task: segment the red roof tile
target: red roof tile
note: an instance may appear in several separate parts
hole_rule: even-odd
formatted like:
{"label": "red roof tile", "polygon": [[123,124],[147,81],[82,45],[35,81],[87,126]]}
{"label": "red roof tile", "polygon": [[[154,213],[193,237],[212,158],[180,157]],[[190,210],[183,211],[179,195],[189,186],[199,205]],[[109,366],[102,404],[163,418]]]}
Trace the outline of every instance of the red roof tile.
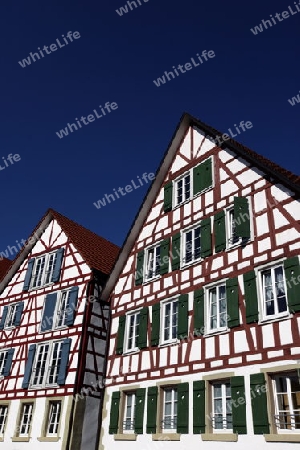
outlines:
{"label": "red roof tile", "polygon": [[13,261],[6,258],[2,258],[4,259],[0,259],[0,281],[2,280],[7,272]]}

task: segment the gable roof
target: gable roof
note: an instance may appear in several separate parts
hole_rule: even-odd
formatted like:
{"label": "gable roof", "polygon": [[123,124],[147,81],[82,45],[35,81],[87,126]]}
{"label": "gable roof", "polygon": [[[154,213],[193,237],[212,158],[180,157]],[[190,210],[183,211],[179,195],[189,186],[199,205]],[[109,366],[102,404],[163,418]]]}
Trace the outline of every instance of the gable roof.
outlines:
{"label": "gable roof", "polygon": [[0,282],[1,282],[12,263],[12,260],[10,260],[6,258],[2,258],[1,260],[0,258]]}
{"label": "gable roof", "polygon": [[[102,300],[108,300],[111,293],[123,268],[137,238],[166,176],[171,166],[174,157],[189,127],[196,127],[207,137],[215,138],[222,136],[222,133],[187,113],[184,113],[182,116],[168,147],[159,166],[155,176],[149,188],[124,242],[118,258],[104,288],[102,295]],[[238,142],[230,138],[219,147],[224,148],[228,148],[251,163],[269,176],[272,181],[279,182],[291,190],[300,195],[300,177],[282,167]]]}
{"label": "gable roof", "polygon": [[118,246],[105,239],[54,210],[50,208],[45,214],[36,227],[27,242],[32,238],[33,242],[24,246],[16,256],[14,261],[10,261],[10,268],[8,264],[2,278],[0,275],[0,293],[12,277],[26,258],[35,244],[38,237],[40,237],[51,221],[55,219],[80,254],[91,270],[95,269],[106,275],[109,274],[121,249]]}

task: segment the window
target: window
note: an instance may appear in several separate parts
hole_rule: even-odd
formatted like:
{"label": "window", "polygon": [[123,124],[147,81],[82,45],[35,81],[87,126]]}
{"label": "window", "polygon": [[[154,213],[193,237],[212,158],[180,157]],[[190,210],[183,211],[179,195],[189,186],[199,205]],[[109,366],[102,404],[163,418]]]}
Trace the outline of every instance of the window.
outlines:
{"label": "window", "polygon": [[55,437],[58,435],[58,431],[60,422],[61,412],[61,401],[50,401],[48,405],[48,409],[47,414],[45,436],[48,437]]}
{"label": "window", "polygon": [[156,245],[156,246],[146,250],[145,267],[144,278],[145,276],[145,281],[149,280],[154,278],[160,274],[160,267],[161,263],[160,258],[160,245]]}
{"label": "window", "polygon": [[6,405],[0,404],[0,437],[3,438],[8,414],[8,405]]}
{"label": "window", "polygon": [[126,392],[125,395],[125,408],[124,412],[123,431],[124,433],[133,432],[135,428],[135,416],[136,400],[136,396],[135,392]]}
{"label": "window", "polygon": [[274,419],[277,430],[279,433],[300,432],[300,375],[299,370],[287,373],[277,374],[273,377],[273,385],[275,404],[275,415]]}
{"label": "window", "polygon": [[53,327],[58,328],[64,327],[67,325],[66,320],[67,322],[68,312],[68,306],[69,302],[70,290],[66,291],[64,291],[60,293],[60,295],[59,299],[57,303],[56,319],[56,323]]}
{"label": "window", "polygon": [[52,282],[52,277],[57,255],[57,251],[46,255],[44,255],[35,259],[31,281],[31,288],[36,288],[48,284]]}
{"label": "window", "polygon": [[231,386],[229,381],[221,381],[219,382],[214,382],[211,387],[212,391],[212,424],[213,432],[221,432],[228,431],[232,432],[233,425],[232,424],[232,409],[231,390]]}
{"label": "window", "polygon": [[163,390],[163,411],[161,427],[163,432],[176,432],[177,428],[177,387],[164,387]]}
{"label": "window", "polygon": [[200,225],[192,229],[183,232],[183,258],[182,260],[183,264],[188,264],[200,259],[201,255],[201,229]]}
{"label": "window", "polygon": [[208,332],[212,332],[225,330],[227,327],[227,312],[226,289],[226,284],[220,284],[222,285],[215,286],[206,290],[207,302],[207,328]]}
{"label": "window", "polygon": [[24,306],[24,302],[18,302],[20,303],[12,304],[4,306],[2,315],[0,323],[0,330],[7,328],[11,328],[20,325]]}
{"label": "window", "polygon": [[140,321],[140,311],[135,312],[133,313],[127,314],[126,319],[126,334],[125,343],[126,341],[125,351],[133,351],[138,350],[139,325]]}
{"label": "window", "polygon": [[161,332],[162,339],[162,343],[168,343],[172,342],[177,339],[178,321],[178,299],[162,303],[162,334]]}
{"label": "window", "polygon": [[283,265],[279,265],[261,271],[260,274],[262,306],[262,316],[264,319],[269,318],[279,317],[288,313],[288,308],[286,291],[284,270]]}
{"label": "window", "polygon": [[8,352],[6,351],[1,351],[0,354],[0,375],[2,375],[7,362],[8,356]]}
{"label": "window", "polygon": [[[251,218],[250,213],[249,202],[247,198],[243,197],[234,197],[234,205],[226,209],[226,213],[224,219],[226,223],[226,247],[229,248],[233,246],[244,244],[248,242],[251,237]],[[222,224],[219,224],[220,226],[219,232],[221,232]],[[218,219],[222,221],[222,216],[221,218],[219,214]],[[219,243],[222,248],[221,241]]]}
{"label": "window", "polygon": [[17,434],[16,432],[17,437],[29,437],[30,433],[32,419],[34,403],[22,403],[21,405],[21,409],[19,419],[19,424],[17,430]]}
{"label": "window", "polygon": [[227,239],[228,247],[232,246],[241,242],[241,238],[237,235],[236,227],[236,223],[234,215],[234,209],[233,207],[227,211]]}
{"label": "window", "polygon": [[190,172],[189,172],[179,179],[175,181],[175,194],[174,205],[176,206],[181,204],[190,199],[191,195],[191,176]]}
{"label": "window", "polygon": [[50,343],[44,343],[37,346],[35,360],[33,366],[30,387],[41,387],[47,385],[56,385],[58,380],[58,375],[61,362],[61,358],[63,341],[58,341]]}
{"label": "window", "polygon": [[17,304],[15,304],[9,306],[7,315],[5,324],[5,328],[9,328],[13,326],[14,326],[15,320],[16,320],[17,308]]}

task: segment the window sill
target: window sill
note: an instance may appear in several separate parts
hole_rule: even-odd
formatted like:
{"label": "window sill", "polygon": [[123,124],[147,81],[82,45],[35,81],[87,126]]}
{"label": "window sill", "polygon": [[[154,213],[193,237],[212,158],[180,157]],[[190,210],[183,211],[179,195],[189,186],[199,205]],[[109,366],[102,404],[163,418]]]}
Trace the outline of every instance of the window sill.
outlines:
{"label": "window sill", "polygon": [[265,318],[259,321],[258,324],[259,325],[264,325],[264,324],[276,322],[284,320],[291,319],[293,316],[293,314],[288,313],[280,316],[269,318]]}
{"label": "window sill", "polygon": [[142,286],[143,286],[158,280],[162,277],[161,276],[160,274],[152,278],[146,279],[148,280],[143,280]]}
{"label": "window sill", "polygon": [[122,355],[125,356],[136,354],[140,352],[140,349],[138,348],[136,349],[124,351]]}
{"label": "window sill", "polygon": [[300,433],[298,434],[264,434],[265,440],[267,442],[299,442],[300,444]]}
{"label": "window sill", "polygon": [[187,263],[182,263],[181,261],[180,270],[184,270],[192,266],[197,264],[198,263],[202,262],[205,258],[198,258],[198,259],[191,261]]}
{"label": "window sill", "polygon": [[60,439],[60,437],[38,437],[37,440],[41,442],[58,442]]}
{"label": "window sill", "polygon": [[224,334],[228,332],[230,330],[227,328],[223,329],[219,329],[221,330],[207,332],[203,337],[206,338],[216,335]]}
{"label": "window sill", "polygon": [[30,441],[30,437],[17,437],[15,436],[11,438],[12,440],[12,442],[28,442]]}
{"label": "window sill", "polygon": [[179,339],[175,339],[170,341],[160,343],[158,347],[162,347],[176,345],[180,343],[181,341]]}
{"label": "window sill", "polygon": [[35,287],[31,287],[25,292],[30,292],[39,290],[45,288],[49,287],[55,284],[54,282],[50,282],[52,283],[48,283],[41,286]]}
{"label": "window sill", "polygon": [[170,432],[172,433],[160,433],[152,434],[152,441],[180,441],[181,434]]}
{"label": "window sill", "polygon": [[113,436],[115,441],[136,441],[137,437],[137,435],[133,433],[131,434],[119,433],[121,434],[114,434]]}
{"label": "window sill", "polygon": [[253,240],[252,238],[248,238],[246,239],[241,239],[237,242],[233,244],[228,244],[228,242],[227,242],[225,251],[228,252],[235,249],[240,247],[244,247],[250,243],[251,242],[253,242]]}
{"label": "window sill", "polygon": [[230,433],[206,433],[201,435],[202,441],[216,441],[233,442],[237,442],[238,440],[238,434]]}

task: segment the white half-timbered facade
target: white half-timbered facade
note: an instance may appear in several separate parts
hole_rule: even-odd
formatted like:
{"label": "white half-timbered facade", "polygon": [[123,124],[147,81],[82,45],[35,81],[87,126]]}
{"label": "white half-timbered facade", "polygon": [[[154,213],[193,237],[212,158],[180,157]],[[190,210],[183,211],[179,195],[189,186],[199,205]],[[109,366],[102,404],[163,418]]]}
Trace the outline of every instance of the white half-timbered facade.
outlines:
{"label": "white half-timbered facade", "polygon": [[0,289],[0,448],[7,450],[33,449],[94,450],[98,447],[98,431],[102,397],[106,339],[108,330],[108,306],[99,301],[99,295],[118,253],[118,247],[86,229],[53,210],[49,210],[43,218],[1,281]]}
{"label": "white half-timbered facade", "polygon": [[298,447],[300,442],[300,213],[300,178],[228,138],[220,148],[214,141],[222,134],[185,113],[178,127],[133,225],[102,295],[103,300],[111,300],[112,319],[106,379],[106,390],[99,450],[125,450],[130,442],[130,449],[168,450],[205,449],[213,450],[267,448],[277,450]]}

